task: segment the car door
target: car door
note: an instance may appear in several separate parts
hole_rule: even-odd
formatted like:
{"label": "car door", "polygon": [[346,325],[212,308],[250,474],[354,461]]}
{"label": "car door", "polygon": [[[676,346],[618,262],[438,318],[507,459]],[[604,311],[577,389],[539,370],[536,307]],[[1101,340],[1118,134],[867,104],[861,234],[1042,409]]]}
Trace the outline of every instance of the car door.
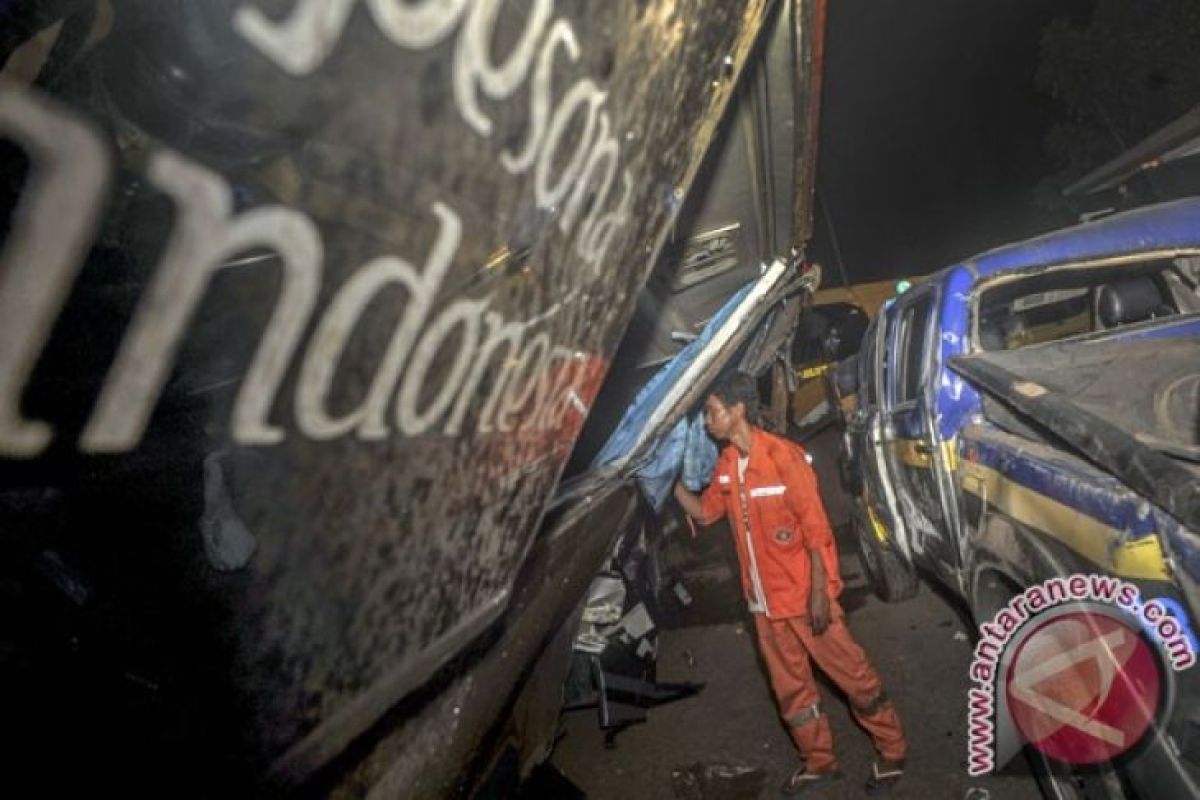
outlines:
{"label": "car door", "polygon": [[866,474],[870,467],[867,462],[871,458],[869,428],[876,406],[877,390],[874,365],[878,350],[877,344],[879,322],[878,318],[870,323],[864,335],[856,367],[856,384],[854,409],[846,416],[842,447],[845,489],[855,497],[860,497],[872,488]]}
{"label": "car door", "polygon": [[848,425],[849,449],[853,456],[856,480],[851,487],[864,503],[863,510],[876,528],[875,535],[890,537],[905,559],[911,559],[912,555],[902,520],[898,513],[891,469],[884,448],[884,427],[886,411],[885,394],[886,390],[888,335],[892,322],[885,309],[872,322],[864,340],[859,372],[860,385],[858,406]]}
{"label": "car door", "polygon": [[910,549],[930,565],[949,576],[955,572],[957,562],[948,499],[945,495],[943,478],[948,466],[934,421],[936,413],[934,384],[938,336],[938,286],[931,283],[904,296],[894,314],[890,315],[884,358],[882,396],[885,407],[881,422],[883,450],[895,492],[897,509],[903,518]]}

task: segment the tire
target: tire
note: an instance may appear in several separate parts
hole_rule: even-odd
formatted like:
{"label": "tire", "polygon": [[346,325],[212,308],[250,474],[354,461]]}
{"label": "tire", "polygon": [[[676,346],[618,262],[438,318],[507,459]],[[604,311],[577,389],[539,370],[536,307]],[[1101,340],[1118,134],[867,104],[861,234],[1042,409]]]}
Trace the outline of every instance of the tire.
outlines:
{"label": "tire", "polygon": [[1030,745],[1026,745],[1026,753],[1044,800],[1132,800],[1137,796],[1128,789],[1118,773],[1110,767],[1105,767],[1082,774],[1072,772],[1069,767],[1050,762],[1045,755]]}
{"label": "tire", "polygon": [[867,529],[857,512],[853,517],[853,533],[857,543],[859,558],[872,589],[878,597],[886,602],[898,602],[912,598],[918,593],[919,581],[916,571],[909,565],[891,548],[878,541],[872,532]]}

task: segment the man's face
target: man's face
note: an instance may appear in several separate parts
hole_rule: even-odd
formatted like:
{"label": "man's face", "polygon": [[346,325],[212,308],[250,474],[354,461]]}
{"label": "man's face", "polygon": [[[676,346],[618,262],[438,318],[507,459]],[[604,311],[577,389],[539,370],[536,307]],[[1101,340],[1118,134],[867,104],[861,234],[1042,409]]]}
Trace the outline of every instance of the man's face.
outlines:
{"label": "man's face", "polygon": [[706,401],[705,410],[705,422],[707,430],[713,438],[721,441],[727,440],[737,419],[737,414],[743,408],[739,402],[731,407],[725,405],[716,395],[710,395]]}

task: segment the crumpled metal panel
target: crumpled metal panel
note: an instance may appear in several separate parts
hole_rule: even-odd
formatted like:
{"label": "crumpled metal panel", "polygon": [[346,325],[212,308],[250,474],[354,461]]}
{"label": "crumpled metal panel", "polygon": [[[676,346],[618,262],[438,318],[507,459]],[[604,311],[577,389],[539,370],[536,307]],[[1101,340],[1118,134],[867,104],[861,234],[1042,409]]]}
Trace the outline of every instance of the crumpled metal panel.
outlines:
{"label": "crumpled metal panel", "polygon": [[[949,367],[1025,419],[1034,421],[1064,443],[1192,530],[1200,528],[1200,493],[1195,472],[1183,459],[1174,459],[1153,444],[1160,440],[1185,446],[1195,423],[1195,389],[1200,342],[1193,337],[1174,339],[1125,340],[1119,333],[1100,339],[1048,344],[1037,350],[984,352],[951,360]],[[1128,384],[1136,368],[1138,388],[1132,392]]]}
{"label": "crumpled metal panel", "polygon": [[145,748],[200,745],[192,755],[301,775],[326,762],[500,613],[551,490],[765,14],[767,1],[639,0],[389,2],[385,0],[132,0],[120,2],[5,3],[5,80],[0,86],[4,239],[0,267],[0,481],[7,498],[35,493],[52,501],[4,508],[29,534],[28,552],[53,552],[103,601],[98,634],[113,665],[134,664],[162,689],[154,702],[179,711],[174,742],[146,729]]}

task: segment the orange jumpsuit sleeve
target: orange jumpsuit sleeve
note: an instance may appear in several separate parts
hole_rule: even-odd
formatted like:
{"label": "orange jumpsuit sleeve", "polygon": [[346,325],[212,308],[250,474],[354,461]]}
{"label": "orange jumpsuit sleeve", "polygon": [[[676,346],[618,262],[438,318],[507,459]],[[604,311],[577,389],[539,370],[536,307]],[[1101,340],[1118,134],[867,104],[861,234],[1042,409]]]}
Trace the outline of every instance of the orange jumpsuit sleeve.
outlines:
{"label": "orange jumpsuit sleeve", "polygon": [[702,525],[711,525],[723,516],[726,510],[726,504],[717,477],[719,471],[715,471],[709,484],[700,495],[700,500],[703,516],[695,521]]}
{"label": "orange jumpsuit sleeve", "polygon": [[841,582],[835,540],[823,505],[815,472],[805,458],[801,447],[786,448],[786,453],[778,465],[787,491],[784,495],[793,513],[799,521],[801,539],[807,549],[818,552],[825,568],[828,590],[833,597],[839,593]]}

